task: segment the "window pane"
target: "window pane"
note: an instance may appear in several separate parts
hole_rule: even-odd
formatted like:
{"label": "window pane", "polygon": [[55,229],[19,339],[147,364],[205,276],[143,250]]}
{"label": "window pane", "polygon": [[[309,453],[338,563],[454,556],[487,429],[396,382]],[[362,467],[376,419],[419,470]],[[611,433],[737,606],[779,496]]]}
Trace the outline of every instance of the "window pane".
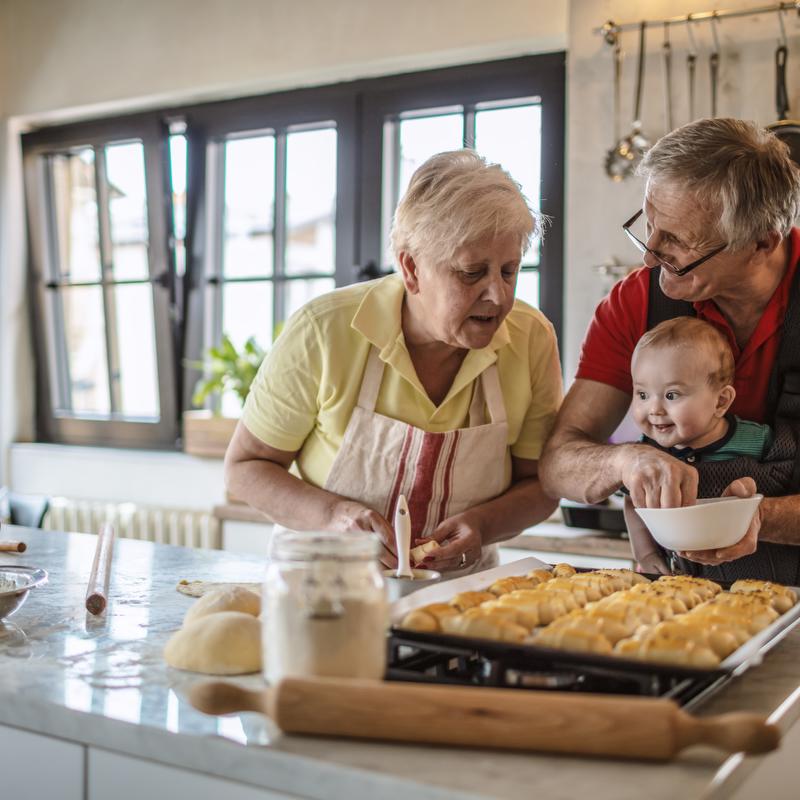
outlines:
{"label": "window pane", "polygon": [[63,305],[66,345],[70,380],[71,410],[76,413],[109,414],[110,403],[104,323],[104,314],[101,290],[99,286],[67,288],[61,294]]}
{"label": "window pane", "polygon": [[170,149],[171,184],[175,265],[176,273],[180,276],[185,274],[185,249],[186,209],[187,159],[187,140],[184,134],[176,134],[169,137]]}
{"label": "window pane", "polygon": [[143,145],[139,142],[106,146],[105,151],[108,189],[113,268],[115,278],[119,280],[142,279],[148,277],[148,264],[147,245],[148,235],[145,172]]}
{"label": "window pane", "polygon": [[[229,284],[223,285],[223,312],[222,329],[230,338],[236,348],[240,350],[248,338],[253,336],[261,347],[267,348],[271,345],[273,337],[273,283],[268,281]],[[235,395],[229,392],[223,395],[221,409],[224,415],[237,417],[241,414],[241,404]]]}
{"label": "window pane", "polygon": [[334,244],[336,200],[337,133],[334,128],[291,133],[287,135],[287,240],[285,262],[285,274],[297,274],[313,272],[334,272],[335,259]]}
{"label": "window pane", "polygon": [[261,347],[269,347],[273,338],[273,283],[270,281],[227,284],[223,287],[223,312],[222,329],[230,338],[238,350],[250,336],[254,336]]}
{"label": "window pane", "polygon": [[[520,185],[532,209],[536,211],[540,209],[541,114],[541,104],[532,104],[522,106],[484,110],[476,112],[476,150],[488,160],[501,164]],[[523,264],[539,265],[539,243],[537,239],[523,257]]]}
{"label": "window pane", "polygon": [[153,313],[152,289],[150,284],[136,284],[115,287],[120,374],[121,413],[126,416],[158,419],[160,415]]}
{"label": "window pane", "polygon": [[284,283],[285,299],[285,315],[287,319],[295,312],[308,302],[318,296],[331,291],[335,288],[335,281],[332,277],[307,280],[292,280]]}
{"label": "window pane", "polygon": [[524,301],[535,308],[540,308],[540,276],[538,270],[526,270],[520,271],[518,276],[516,288],[516,297]]}
{"label": "window pane", "polygon": [[399,123],[399,182],[395,205],[406,189],[413,173],[423,162],[436,153],[458,149],[463,146],[463,115],[460,113],[402,119]]}
{"label": "window pane", "polygon": [[435,112],[425,115],[418,112],[410,112],[398,121],[387,122],[384,126],[383,136],[382,199],[381,222],[382,246],[381,251],[384,265],[391,264],[392,256],[387,252],[392,219],[397,205],[407,187],[413,172],[429,157],[439,152],[460,149],[463,145],[463,114],[459,106],[457,111]]}
{"label": "window pane", "polygon": [[57,246],[58,273],[64,280],[81,281],[99,280],[100,274],[99,233],[94,162],[94,151],[89,147],[69,153],[51,156],[51,170]]}
{"label": "window pane", "polygon": [[223,250],[223,273],[229,277],[242,277],[272,275],[273,269],[273,239],[275,160],[275,143],[273,135],[241,139],[232,139],[225,143],[225,182]]}

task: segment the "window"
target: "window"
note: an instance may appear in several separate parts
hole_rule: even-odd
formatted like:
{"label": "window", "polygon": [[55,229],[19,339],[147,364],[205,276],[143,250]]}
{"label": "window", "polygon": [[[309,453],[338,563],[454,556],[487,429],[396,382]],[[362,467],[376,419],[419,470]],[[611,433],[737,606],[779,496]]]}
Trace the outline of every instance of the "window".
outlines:
{"label": "window", "polygon": [[150,125],[133,122],[87,132],[83,141],[49,132],[54,145],[41,150],[34,144],[26,169],[34,282],[36,288],[39,426],[43,438],[94,444],[113,440],[133,446],[154,446],[176,436],[174,361],[169,332],[169,271],[166,261],[164,208],[158,192],[160,133]]}
{"label": "window", "polygon": [[[520,184],[531,204],[554,220],[544,243],[534,242],[524,257],[516,293],[544,310],[559,331],[561,321],[564,73],[564,54],[551,54],[166,110],[127,117],[41,130],[23,137],[35,304],[39,438],[59,442],[174,447],[179,437],[181,409],[188,408],[203,352],[226,333],[238,347],[252,335],[267,349],[287,318],[309,300],[338,286],[393,269],[387,249],[392,214],[415,168],[434,152],[468,146],[504,166]],[[237,402],[224,399],[223,412],[237,415]]]}

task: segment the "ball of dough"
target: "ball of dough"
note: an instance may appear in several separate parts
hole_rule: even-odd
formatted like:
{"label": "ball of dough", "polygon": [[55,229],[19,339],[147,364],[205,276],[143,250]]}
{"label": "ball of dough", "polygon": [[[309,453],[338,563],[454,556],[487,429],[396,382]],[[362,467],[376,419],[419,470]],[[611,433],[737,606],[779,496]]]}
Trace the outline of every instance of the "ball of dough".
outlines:
{"label": "ball of dough", "polygon": [[184,626],[203,616],[228,611],[234,611],[256,616],[261,613],[261,598],[253,591],[237,586],[215,590],[201,597],[190,607],[185,616],[184,621]]}
{"label": "ball of dough", "polygon": [[189,623],[171,637],[164,648],[164,657],[167,664],[175,668],[213,675],[233,675],[260,671],[262,664],[261,637],[261,624],[257,617],[241,612],[227,611],[203,616]]}

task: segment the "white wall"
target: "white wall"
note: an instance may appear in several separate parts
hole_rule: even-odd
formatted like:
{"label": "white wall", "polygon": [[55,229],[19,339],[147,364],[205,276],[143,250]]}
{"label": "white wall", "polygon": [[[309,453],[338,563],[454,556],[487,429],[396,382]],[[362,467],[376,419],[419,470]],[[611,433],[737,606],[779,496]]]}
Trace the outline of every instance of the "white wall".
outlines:
{"label": "white wall", "polygon": [[[0,0],[0,319],[0,480],[19,490],[70,494],[79,475],[86,475],[84,496],[110,497],[124,489],[126,498],[148,500],[149,486],[139,453],[127,459],[113,458],[113,473],[97,467],[109,452],[100,450],[82,457],[72,447],[56,458],[50,448],[8,448],[9,442],[30,439],[33,431],[33,380],[26,322],[24,220],[17,131],[31,125],[202,99],[214,99],[378,75],[563,49],[566,45],[567,0],[497,0],[489,6],[482,0],[229,0]],[[188,474],[207,476],[197,480],[197,505],[209,504],[208,481],[219,480],[219,464],[194,461]]]}
{"label": "white wall", "polygon": [[[585,327],[606,286],[591,268],[611,257],[630,264],[636,258],[618,226],[641,203],[638,180],[613,185],[604,175],[602,163],[613,137],[610,51],[593,29],[607,19],[625,22],[684,14],[714,5],[680,0],[557,0],[499,0],[489,6],[481,0],[327,0],[34,0],[0,1],[0,325],[0,449],[5,454],[8,442],[31,437],[33,401],[30,349],[26,333],[24,222],[16,129],[38,122],[67,119],[206,98],[217,98],[564,48],[568,44],[568,86],[564,365],[568,380],[572,376]],[[726,22],[719,27],[723,44],[719,113],[770,121],[774,118],[773,53],[778,31],[775,14]],[[650,31],[644,102],[645,130],[653,139],[664,133],[659,51],[661,30]],[[675,121],[687,121],[684,30],[673,30]],[[795,66],[800,58],[800,18],[785,15],[790,40],[789,87],[795,117],[800,115],[800,84]],[[708,109],[708,24],[696,26],[700,57],[698,64],[698,109]],[[631,118],[636,33],[625,34],[624,120]],[[0,460],[0,483],[28,479],[36,469],[26,448],[24,468],[10,469],[7,459]],[[753,7],[753,0],[726,0],[725,8]],[[139,472],[132,467],[130,485],[137,488]],[[41,472],[57,483],[57,471]],[[206,465],[212,476],[218,466]]]}
{"label": "white wall", "polygon": [[[613,145],[613,105],[611,52],[601,36],[591,32],[609,19],[619,24],[681,15],[713,8],[715,3],[680,0],[653,0],[635,3],[630,0],[571,0],[568,37],[567,187],[566,220],[564,364],[568,381],[573,377],[581,340],[594,308],[606,289],[591,268],[614,256],[623,264],[637,264],[636,254],[619,227],[641,204],[642,183],[636,177],[616,185],[605,176],[603,166],[606,151]],[[723,21],[719,26],[721,49],[718,115],[754,119],[766,124],[774,119],[774,52],[778,35],[777,14]],[[663,36],[661,28],[649,30],[643,106],[643,129],[653,141],[665,133],[663,91],[660,51]],[[685,65],[687,35],[682,25],[672,31],[674,118],[675,125],[688,122],[687,72]],[[789,44],[788,77],[791,106],[795,117],[800,116],[800,71],[800,20],[795,12],[785,18]],[[697,64],[697,114],[709,115],[709,66],[710,23],[697,23],[695,29],[699,56]],[[638,33],[624,33],[623,134],[629,130],[632,114]],[[741,9],[760,5],[749,0],[727,0],[718,7]]]}

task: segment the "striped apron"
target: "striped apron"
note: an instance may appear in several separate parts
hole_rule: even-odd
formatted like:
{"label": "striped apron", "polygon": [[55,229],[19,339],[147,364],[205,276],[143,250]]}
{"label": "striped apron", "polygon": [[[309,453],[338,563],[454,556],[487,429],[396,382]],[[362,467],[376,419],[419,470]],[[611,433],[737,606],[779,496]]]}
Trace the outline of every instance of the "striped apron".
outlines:
{"label": "striped apron", "polygon": [[[505,476],[509,473],[508,427],[496,362],[487,367],[475,382],[469,413],[469,427],[438,433],[432,433],[374,412],[385,366],[375,347],[371,347],[357,402],[350,419],[341,445],[324,486],[326,490],[362,503],[381,514],[391,525],[399,496],[405,495],[409,508],[413,539],[430,535],[443,520],[501,495],[511,483]],[[449,571],[446,576],[453,577],[488,568],[498,563],[496,545],[485,546],[478,561],[462,570]]]}

